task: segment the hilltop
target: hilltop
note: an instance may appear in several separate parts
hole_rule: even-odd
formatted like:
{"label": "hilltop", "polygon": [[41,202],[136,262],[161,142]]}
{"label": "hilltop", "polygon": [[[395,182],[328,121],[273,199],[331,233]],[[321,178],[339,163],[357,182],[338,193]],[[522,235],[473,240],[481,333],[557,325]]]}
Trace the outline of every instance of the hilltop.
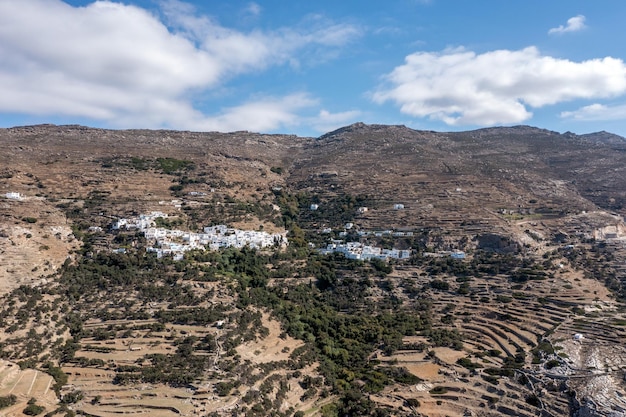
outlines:
{"label": "hilltop", "polygon": [[[626,367],[625,296],[626,139],[606,132],[578,135],[525,126],[497,127],[464,132],[417,131],[406,127],[356,123],[315,138],[238,132],[233,133],[98,129],[79,126],[43,125],[0,129],[0,290],[3,294],[0,319],[0,397],[17,396],[7,415],[20,415],[30,397],[39,397],[48,413],[114,416],[127,409],[159,416],[188,415],[398,415],[604,415],[626,411],[623,371]],[[186,245],[206,228],[233,235],[248,230],[284,236],[289,245],[253,249],[244,244],[215,251],[189,250],[179,259],[153,253],[154,234],[173,236],[165,245]],[[362,261],[357,248],[351,260],[336,254],[320,255],[319,249],[345,248],[344,242],[358,242],[370,252],[411,254],[404,259]],[[140,227],[119,227],[121,220],[145,218],[154,223]]]}

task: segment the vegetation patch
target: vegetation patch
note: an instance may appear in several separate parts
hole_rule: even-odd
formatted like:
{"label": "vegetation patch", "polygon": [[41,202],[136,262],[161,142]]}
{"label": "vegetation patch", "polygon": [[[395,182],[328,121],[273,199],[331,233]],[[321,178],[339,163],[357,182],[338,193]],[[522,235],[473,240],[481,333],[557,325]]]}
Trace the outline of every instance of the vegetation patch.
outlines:
{"label": "vegetation patch", "polygon": [[428,392],[432,395],[441,395],[445,394],[449,391],[447,387],[441,386],[437,386],[433,388]]}
{"label": "vegetation patch", "polygon": [[17,403],[17,398],[15,395],[11,394],[12,395],[4,396],[0,396],[0,409],[9,407]]}
{"label": "vegetation patch", "polygon": [[171,175],[172,174],[178,174],[184,171],[189,171],[195,169],[195,166],[193,162],[186,160],[181,160],[173,158],[157,158],[156,162],[157,162],[159,169],[165,174]]}

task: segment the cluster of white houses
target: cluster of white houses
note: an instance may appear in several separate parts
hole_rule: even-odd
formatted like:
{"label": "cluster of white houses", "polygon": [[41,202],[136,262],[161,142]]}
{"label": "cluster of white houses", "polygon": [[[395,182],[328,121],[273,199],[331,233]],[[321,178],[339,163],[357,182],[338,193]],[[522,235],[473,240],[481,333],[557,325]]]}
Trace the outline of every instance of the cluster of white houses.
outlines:
{"label": "cluster of white houses", "polygon": [[353,242],[333,241],[333,243],[328,244],[325,249],[320,249],[320,253],[324,254],[337,253],[342,253],[347,259],[365,260],[378,259],[387,261],[390,259],[409,259],[413,251],[409,250],[386,249],[370,246],[357,242]]}
{"label": "cluster of white houses", "polygon": [[280,246],[288,244],[287,238],[282,234],[271,234],[260,231],[250,231],[231,228],[224,225],[205,227],[202,234],[156,227],[156,218],[166,218],[167,214],[159,212],[153,212],[129,219],[118,219],[113,225],[113,230],[126,229],[136,229],[144,233],[147,240],[155,242],[154,246],[148,247],[147,251],[156,253],[159,258],[166,255],[173,256],[175,260],[181,260],[186,251],[197,249],[205,249],[216,250],[229,247],[242,248],[247,246],[254,249],[259,249],[274,246]]}
{"label": "cluster of white houses", "polygon": [[3,196],[8,199],[21,200],[22,198],[21,194],[18,192],[8,192]]}

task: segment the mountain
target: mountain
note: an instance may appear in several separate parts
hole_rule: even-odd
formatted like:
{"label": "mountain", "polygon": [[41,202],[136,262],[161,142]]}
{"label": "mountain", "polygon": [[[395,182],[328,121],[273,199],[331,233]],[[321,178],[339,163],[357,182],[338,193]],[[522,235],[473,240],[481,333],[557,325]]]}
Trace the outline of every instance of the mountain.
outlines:
{"label": "mountain", "polygon": [[[40,125],[0,129],[0,394],[2,412],[18,415],[32,396],[54,416],[71,412],[110,417],[129,410],[163,415],[427,415],[617,415],[626,408],[622,369],[626,368],[625,296],[626,139],[606,132],[578,135],[525,126],[496,127],[463,132],[418,131],[406,127],[356,123],[314,138],[241,132],[234,133],[98,129],[79,126]],[[197,239],[205,226],[228,224],[224,239],[243,230],[281,234],[290,244],[255,251],[250,245],[216,252],[187,251],[182,259],[156,256],[157,249],[173,250]],[[159,248],[142,229],[115,226],[142,220],[176,237]],[[392,253],[405,260],[363,262],[367,253]],[[355,258],[320,254],[319,249],[332,247]]]}

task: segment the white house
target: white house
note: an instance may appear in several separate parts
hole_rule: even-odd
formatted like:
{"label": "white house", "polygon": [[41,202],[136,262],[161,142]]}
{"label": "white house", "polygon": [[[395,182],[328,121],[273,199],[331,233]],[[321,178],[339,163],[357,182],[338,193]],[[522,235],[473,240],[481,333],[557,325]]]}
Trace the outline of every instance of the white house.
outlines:
{"label": "white house", "polygon": [[318,204],[311,204],[310,206],[310,210],[314,211],[318,210],[319,206]]}
{"label": "white house", "polygon": [[116,230],[120,229],[126,226],[127,224],[127,219],[121,218],[123,219],[118,219],[112,226],[113,229]]}
{"label": "white house", "polygon": [[394,204],[393,208],[395,209],[393,210],[400,210],[405,208],[406,207],[402,204],[396,203],[398,204]]}
{"label": "white house", "polygon": [[288,245],[288,240],[284,235],[253,231],[248,231],[230,228],[225,225],[217,225],[204,228],[204,233],[197,233],[154,227],[155,219],[159,217],[167,217],[165,213],[153,212],[149,214],[143,214],[137,217],[128,219],[119,219],[113,223],[113,229],[138,229],[142,231],[147,240],[153,240],[156,246],[148,247],[147,251],[156,253],[158,258],[171,255],[176,260],[181,260],[185,251],[196,249],[204,249],[207,245],[212,251],[220,248],[231,247],[241,248],[247,245],[258,250],[266,247]]}
{"label": "white house", "polygon": [[364,245],[358,242],[351,242],[333,241],[334,243],[328,245],[325,249],[321,249],[319,253],[326,254],[335,252],[342,253],[346,258],[350,259],[365,260],[378,259],[386,261],[390,259],[407,259],[411,256],[412,250],[383,249],[383,248]]}
{"label": "white house", "polygon": [[22,197],[20,193],[18,192],[9,192],[5,194],[5,196],[6,198],[11,199],[20,200]]}

